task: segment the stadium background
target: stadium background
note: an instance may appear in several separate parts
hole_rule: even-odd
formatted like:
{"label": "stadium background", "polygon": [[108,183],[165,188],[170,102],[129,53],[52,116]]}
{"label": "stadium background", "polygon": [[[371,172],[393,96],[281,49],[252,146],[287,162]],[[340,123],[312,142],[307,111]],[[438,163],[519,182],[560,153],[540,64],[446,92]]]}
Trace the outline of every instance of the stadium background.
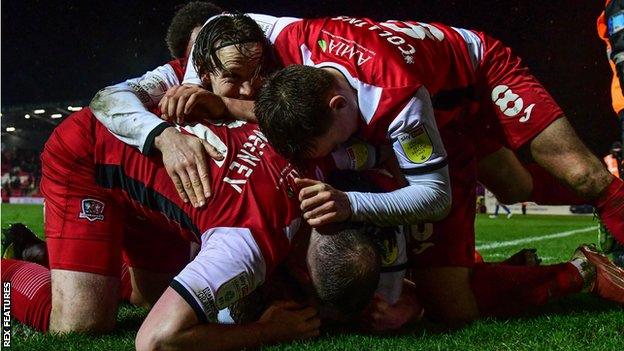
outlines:
{"label": "stadium background", "polygon": [[[14,195],[36,194],[39,175],[38,153],[53,127],[72,111],[68,108],[86,104],[98,89],[129,77],[134,77],[167,61],[169,57],[164,42],[165,32],[178,1],[103,1],[51,1],[27,0],[2,2],[2,91],[2,153],[3,199],[10,188]],[[583,140],[599,155],[604,155],[617,137],[617,124],[610,108],[609,95],[610,74],[603,45],[596,35],[595,23],[603,2],[535,1],[411,1],[223,1],[220,5],[233,10],[267,13],[279,16],[316,16],[345,14],[383,19],[415,19],[423,21],[438,21],[457,26],[483,30],[501,39],[514,49],[560,103]],[[45,113],[35,114],[37,109],[44,109]]]}
{"label": "stadium background", "polygon": [[[2,174],[20,167],[13,175],[20,189],[25,178],[26,192],[36,193],[40,148],[53,127],[72,111],[68,108],[85,105],[98,89],[129,77],[134,77],[169,60],[163,37],[176,5],[184,1],[60,1],[15,0],[1,2],[1,85]],[[494,0],[434,1],[247,1],[223,0],[221,4],[235,10],[294,16],[315,16],[345,14],[383,19],[411,19],[442,22],[457,26],[480,29],[500,38],[514,49],[564,108],[583,140],[599,155],[605,154],[617,136],[617,124],[610,108],[609,93],[610,72],[602,44],[596,35],[595,22],[604,1],[498,1]],[[507,320],[490,320],[480,321],[458,332],[440,334],[422,330],[395,337],[342,334],[325,336],[313,341],[276,346],[269,350],[339,350],[344,349],[409,350],[621,350],[624,341],[623,308],[582,293],[546,307],[540,316]],[[485,215],[478,215],[476,223],[478,247],[487,261],[501,260],[523,247],[537,247],[544,264],[566,261],[579,243],[596,241],[596,223],[588,216],[515,216],[511,219],[491,220]],[[13,326],[14,350],[132,350],[137,329],[147,310],[125,304],[120,308],[115,334],[96,337],[75,334],[59,336],[39,333],[18,323]],[[44,232],[41,206],[1,204],[3,226],[12,222],[24,222],[40,235]],[[37,109],[44,109],[45,113],[35,114]]]}

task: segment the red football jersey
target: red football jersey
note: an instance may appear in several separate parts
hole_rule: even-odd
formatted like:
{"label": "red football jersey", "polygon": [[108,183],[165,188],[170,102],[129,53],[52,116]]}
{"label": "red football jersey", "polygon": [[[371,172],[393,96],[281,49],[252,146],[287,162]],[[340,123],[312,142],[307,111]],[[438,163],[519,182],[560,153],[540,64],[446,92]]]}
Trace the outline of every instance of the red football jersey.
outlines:
{"label": "red football jersey", "polygon": [[[334,63],[346,68],[351,76],[359,81],[358,95],[362,114],[368,126],[365,130],[365,134],[384,140],[388,125],[400,112],[420,87],[424,86],[432,97],[457,93],[470,87],[474,82],[476,62],[472,61],[464,35],[470,35],[470,31],[452,28],[441,24],[430,24],[413,21],[398,21],[376,22],[370,19],[340,16],[332,18],[312,19],[283,18],[277,21],[269,37],[274,43],[278,58],[283,65],[300,64],[319,66]],[[436,111],[437,127],[442,128],[448,121]]]}
{"label": "red football jersey", "polygon": [[121,189],[119,196],[140,214],[146,217],[163,214],[182,228],[185,236],[190,240],[199,241],[202,234],[211,229],[222,227],[249,229],[262,252],[267,268],[271,269],[288,254],[290,242],[300,223],[300,209],[293,180],[298,174],[294,167],[274,151],[256,125],[237,121],[224,125],[197,125],[181,128],[185,132],[199,136],[214,145],[225,157],[223,161],[209,160],[212,195],[203,208],[195,208],[181,200],[163,165],[160,154],[149,157],[141,154],[138,150],[119,141],[98,122],[96,132],[95,160],[98,184],[106,188]]}

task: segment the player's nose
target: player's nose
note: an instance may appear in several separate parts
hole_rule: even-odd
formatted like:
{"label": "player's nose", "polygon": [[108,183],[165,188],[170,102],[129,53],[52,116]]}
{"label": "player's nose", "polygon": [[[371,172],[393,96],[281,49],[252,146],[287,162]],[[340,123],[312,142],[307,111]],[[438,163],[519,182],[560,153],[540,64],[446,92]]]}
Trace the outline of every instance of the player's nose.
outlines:
{"label": "player's nose", "polygon": [[245,81],[240,85],[239,90],[239,94],[241,98],[242,99],[251,98],[255,92],[253,87],[250,81]]}

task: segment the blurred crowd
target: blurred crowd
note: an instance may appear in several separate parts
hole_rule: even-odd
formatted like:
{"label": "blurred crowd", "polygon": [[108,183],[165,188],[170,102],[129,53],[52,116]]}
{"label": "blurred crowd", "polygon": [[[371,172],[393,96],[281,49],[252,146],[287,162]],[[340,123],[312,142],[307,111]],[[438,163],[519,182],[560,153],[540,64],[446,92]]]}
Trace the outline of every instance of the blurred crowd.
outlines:
{"label": "blurred crowd", "polygon": [[1,157],[1,173],[2,201],[7,202],[9,197],[28,196],[41,196],[39,192],[39,185],[41,177],[41,166],[38,152],[33,150],[15,149],[3,149]]}

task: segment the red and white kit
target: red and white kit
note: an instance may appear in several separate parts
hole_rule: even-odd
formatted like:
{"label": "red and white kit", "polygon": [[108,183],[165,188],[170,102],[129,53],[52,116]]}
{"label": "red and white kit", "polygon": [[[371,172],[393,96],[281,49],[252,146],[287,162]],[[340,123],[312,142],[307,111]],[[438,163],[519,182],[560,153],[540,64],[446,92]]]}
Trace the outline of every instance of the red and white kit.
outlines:
{"label": "red and white kit", "polygon": [[[46,198],[46,232],[50,249],[50,267],[112,275],[118,274],[122,249],[132,266],[135,262],[143,263],[145,269],[163,269],[169,272],[179,271],[188,261],[188,241],[201,242],[201,251],[177,276],[172,285],[196,311],[201,321],[216,321],[217,312],[254,290],[288,253],[290,242],[300,223],[300,209],[292,181],[297,173],[289,163],[273,151],[255,125],[238,122],[220,126],[197,125],[186,127],[185,132],[204,138],[217,147],[226,158],[221,161],[209,161],[213,195],[206,206],[198,209],[182,202],[164,168],[159,154],[147,158],[135,148],[121,142],[106,130],[88,110],[84,109],[68,118],[57,128],[47,144],[43,155],[44,175],[41,186]],[[177,260],[182,252],[187,253],[184,261]]]}
{"label": "red and white kit", "polygon": [[[453,202],[450,215],[441,222],[416,226],[412,238],[417,241],[411,253],[417,264],[427,266],[472,266],[474,247],[474,198],[476,145],[475,140],[485,135],[512,149],[518,149],[563,114],[552,98],[515,55],[499,41],[479,32],[442,25],[410,21],[395,21],[377,22],[363,18],[340,17],[316,19],[280,18],[251,14],[274,44],[279,59],[283,65],[301,64],[319,67],[333,67],[341,72],[357,92],[361,116],[361,136],[371,143],[391,143],[405,175],[424,173],[448,162],[452,183]],[[185,75],[185,82],[199,82],[190,64]],[[445,145],[437,143],[440,136]],[[435,130],[435,123],[439,131],[439,138]]]}

